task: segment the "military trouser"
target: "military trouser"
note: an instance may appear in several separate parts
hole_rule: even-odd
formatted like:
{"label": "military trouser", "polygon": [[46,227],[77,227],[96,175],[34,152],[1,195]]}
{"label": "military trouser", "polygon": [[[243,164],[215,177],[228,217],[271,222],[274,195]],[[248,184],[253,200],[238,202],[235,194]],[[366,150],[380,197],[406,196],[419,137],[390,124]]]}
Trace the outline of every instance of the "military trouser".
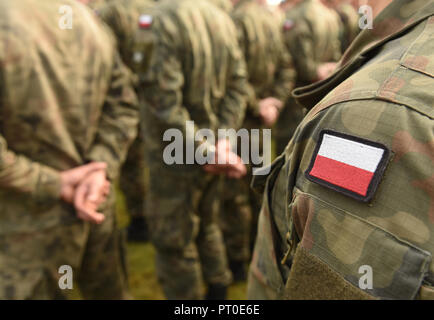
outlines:
{"label": "military trouser", "polygon": [[296,101],[291,98],[285,103],[285,106],[281,112],[279,116],[278,120],[273,129],[273,138],[275,142],[276,152],[277,155],[280,155],[285,149],[292,137],[299,124],[302,120],[306,112],[306,110],[297,105]]}
{"label": "military trouser", "polygon": [[222,230],[229,260],[232,261],[247,262],[249,261],[256,236],[257,227],[257,223],[261,205],[260,196],[250,189],[250,184],[252,177],[250,169],[248,174],[240,180],[226,178],[224,191],[222,197],[223,201],[220,212],[220,226]]}
{"label": "military trouser", "polygon": [[151,240],[156,248],[156,269],[159,280],[167,299],[199,299],[203,298],[202,284],[204,279],[206,284],[213,284],[230,285],[232,278],[228,266],[221,232],[217,224],[217,216],[219,208],[219,198],[221,190],[221,177],[209,175],[199,168],[192,173],[186,174],[178,174],[172,170],[157,165],[150,167],[149,191],[145,202],[146,208],[146,217],[148,222]]}
{"label": "military trouser", "polygon": [[106,220],[100,225],[92,225],[81,221],[68,225],[62,225],[31,233],[17,233],[0,236],[0,299],[66,299],[69,291],[60,289],[59,281],[63,274],[59,272],[59,268],[66,265],[71,267],[74,283],[78,284],[83,297],[87,299],[126,299],[130,297],[127,291],[126,275],[120,249],[120,238],[116,225],[114,209],[105,210]]}
{"label": "military trouser", "polygon": [[222,198],[222,202],[219,222],[223,235],[229,261],[247,262],[250,257],[250,248],[252,221],[252,211],[250,206],[248,185],[245,183],[245,179],[239,180],[225,178],[225,186]]}
{"label": "military trouser", "polygon": [[140,133],[130,148],[128,152],[126,160],[121,169],[120,181],[120,187],[125,197],[127,208],[129,213],[132,218],[145,218],[144,209],[144,199],[146,190],[145,181],[146,166],[143,153],[144,145]]}
{"label": "military trouser", "polygon": [[[252,168],[249,164],[247,175],[243,178],[238,180],[234,179],[225,178],[225,186],[222,195],[222,203],[220,213],[220,226],[222,230],[229,260],[232,262],[249,262],[250,257],[256,236],[257,223],[259,214],[261,207],[261,196],[259,195],[250,188],[250,184],[252,177]],[[262,128],[261,121],[255,117],[250,115],[243,125],[244,128],[253,129],[260,129]],[[259,154],[263,154],[263,148],[262,129],[259,136],[250,135],[250,144],[259,146]],[[241,142],[239,139],[238,144],[238,154],[241,155]]]}

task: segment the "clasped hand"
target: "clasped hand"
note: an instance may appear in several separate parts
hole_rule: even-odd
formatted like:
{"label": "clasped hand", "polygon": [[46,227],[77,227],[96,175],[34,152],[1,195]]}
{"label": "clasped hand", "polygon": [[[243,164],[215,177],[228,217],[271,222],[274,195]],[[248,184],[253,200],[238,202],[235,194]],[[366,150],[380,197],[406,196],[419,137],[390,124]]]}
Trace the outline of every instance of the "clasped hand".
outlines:
{"label": "clasped hand", "polygon": [[84,221],[88,221],[96,224],[100,224],[104,221],[105,217],[102,213],[98,212],[98,208],[106,201],[110,191],[110,183],[107,179],[106,173],[107,165],[106,163],[98,162],[92,162],[92,163],[61,172],[60,176],[61,180],[61,198],[66,202],[73,205],[79,218]]}

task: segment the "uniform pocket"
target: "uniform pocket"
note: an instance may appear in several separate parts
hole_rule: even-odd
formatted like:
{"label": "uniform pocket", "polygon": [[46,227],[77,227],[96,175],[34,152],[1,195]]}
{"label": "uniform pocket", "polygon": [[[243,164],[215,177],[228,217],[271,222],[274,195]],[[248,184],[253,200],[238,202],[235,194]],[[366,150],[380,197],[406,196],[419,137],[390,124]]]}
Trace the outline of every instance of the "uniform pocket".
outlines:
{"label": "uniform pocket", "polygon": [[434,77],[434,61],[433,57],[434,49],[434,17],[431,17],[427,22],[424,31],[420,35],[416,41],[411,45],[401,60],[401,65],[405,67],[432,77]]}
{"label": "uniform pocket", "polygon": [[285,297],[295,299],[362,299],[366,298],[389,299],[414,299],[420,290],[422,283],[427,276],[431,260],[431,254],[401,239],[371,223],[336,207],[312,195],[297,191],[295,199],[296,204],[292,210],[297,232],[301,238],[286,286]]}

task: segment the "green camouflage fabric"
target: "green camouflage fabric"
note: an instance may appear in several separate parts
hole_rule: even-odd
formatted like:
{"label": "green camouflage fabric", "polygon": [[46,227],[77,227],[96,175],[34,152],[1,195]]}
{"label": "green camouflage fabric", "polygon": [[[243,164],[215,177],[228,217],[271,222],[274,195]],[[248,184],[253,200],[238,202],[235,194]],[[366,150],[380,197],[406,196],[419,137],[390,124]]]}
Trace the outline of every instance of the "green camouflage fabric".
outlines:
{"label": "green camouflage fabric", "polygon": [[[155,2],[151,0],[107,0],[103,1],[94,1],[90,6],[95,9],[98,15],[112,30],[116,37],[118,45],[118,50],[124,63],[133,71],[136,78],[136,84],[143,77],[149,65],[152,49],[152,34],[150,29],[139,27],[139,20],[140,16],[149,13]],[[145,181],[145,176],[147,168],[144,157],[144,144],[142,140],[142,135],[139,133],[129,151],[125,162],[121,169],[120,182],[120,187],[124,194],[128,210],[132,218],[144,218],[144,198],[146,190]]]}
{"label": "green camouflage fabric", "polygon": [[[431,258],[434,248],[434,111],[432,105],[434,87],[433,70],[434,1],[394,0],[375,20],[373,29],[363,31],[346,53],[337,72],[324,82],[294,91],[298,101],[311,110],[303,120],[283,154],[274,163],[266,181],[255,180],[254,184],[264,190],[264,204],[261,212],[259,230],[249,277],[248,296],[252,299],[262,298],[267,299],[434,299],[434,265]],[[367,204],[333,190],[310,181],[305,176],[320,134],[324,128],[380,143],[390,150],[386,170],[372,200]],[[359,285],[363,275],[360,271],[361,266],[371,266],[373,280],[371,288],[362,289]]]}
{"label": "green camouflage fabric", "polygon": [[[232,17],[238,30],[239,42],[246,61],[249,86],[248,87],[248,108],[243,127],[249,129],[259,129],[263,127],[262,122],[259,117],[259,100],[269,97],[274,97],[282,101],[287,99],[293,87],[295,75],[291,58],[284,46],[281,33],[275,16],[266,6],[262,5],[256,0],[241,0],[236,4],[232,13]],[[231,260],[248,262],[250,257],[251,238],[255,236],[256,224],[261,205],[260,196],[250,190],[249,186],[252,175],[248,174],[244,179],[239,180],[227,179],[221,213],[221,227],[223,231],[230,261]]]}
{"label": "green camouflage fabric", "polygon": [[[286,13],[286,16],[282,24],[283,39],[287,49],[290,53],[292,57],[297,76],[295,83],[295,87],[299,87],[307,85],[317,81],[317,69],[322,63],[331,62],[336,62],[341,58],[341,34],[342,26],[338,13],[322,4],[320,0],[306,0],[289,9]],[[286,101],[285,106],[274,128],[273,132],[276,143],[276,147],[277,153],[281,153],[289,141],[297,126],[304,116],[304,112],[291,98]]]}
{"label": "green camouflage fabric", "polygon": [[0,299],[22,299],[59,297],[65,295],[56,284],[60,275],[57,271],[61,264],[69,264],[88,283],[79,282],[85,297],[96,298],[124,298],[124,288],[117,245],[114,219],[110,200],[103,210],[108,217],[101,226],[91,227],[77,218],[73,207],[62,202],[59,197],[60,185],[60,171],[79,166],[89,161],[105,161],[108,165],[109,179],[116,179],[129,145],[136,136],[138,117],[137,99],[132,86],[130,73],[123,65],[115,50],[113,37],[95,18],[93,12],[74,1],[65,1],[61,3],[71,7],[73,14],[73,29],[60,29],[59,5],[50,0],[34,0],[13,1],[8,0],[0,2],[0,237]]}
{"label": "green camouflage fabric", "polygon": [[240,46],[243,52],[246,61],[248,74],[249,91],[248,110],[247,117],[257,116],[259,111],[258,101],[268,97],[274,97],[282,101],[286,100],[294,86],[295,73],[292,64],[291,56],[288,53],[284,45],[281,32],[275,16],[266,6],[259,4],[257,0],[240,0],[235,6],[231,16],[237,27]]}
{"label": "green camouflage fabric", "polygon": [[347,49],[357,36],[361,30],[360,31],[359,22],[360,17],[358,13],[352,5],[344,2],[337,7],[336,10],[340,18],[342,23],[341,42],[342,53]]}
{"label": "green camouflage fabric", "polygon": [[229,285],[232,281],[232,276],[229,270],[223,238],[218,223],[219,204],[222,185],[222,179],[218,176],[206,175],[199,171],[194,174],[181,176],[159,165],[150,165],[149,183],[150,187],[145,199],[146,217],[152,242],[156,249],[156,273],[160,284],[167,299],[195,300],[204,298],[204,286],[209,285]]}
{"label": "green camouflage fabric", "polygon": [[[152,27],[154,42],[153,56],[146,79],[140,83],[145,95],[146,105],[144,109],[143,126],[147,130],[143,134],[145,138],[147,162],[163,164],[163,150],[169,143],[161,141],[166,129],[179,129],[186,137],[186,121],[195,121],[195,132],[187,137],[197,149],[203,142],[193,141],[195,133],[201,128],[207,128],[217,133],[217,129],[240,127],[244,118],[246,106],[245,96],[247,91],[246,68],[237,40],[235,27],[227,14],[205,1],[197,1],[195,9],[189,1],[166,0],[159,2],[154,11]],[[191,165],[174,165],[169,167],[180,174],[200,170],[199,166]]]}
{"label": "green camouflage fabric", "polygon": [[[207,1],[187,0],[176,1],[168,0],[160,2],[155,8],[152,27],[155,41],[151,65],[146,79],[142,84],[146,103],[142,119],[147,159],[150,169],[149,191],[145,203],[151,239],[157,250],[157,272],[166,297],[170,299],[199,299],[203,297],[200,278],[204,277],[205,283],[226,285],[231,282],[231,275],[227,267],[226,254],[217,221],[219,198],[219,179],[207,174],[196,164],[186,164],[166,165],[163,161],[163,150],[168,143],[163,141],[163,135],[166,129],[179,129],[192,144],[195,135],[186,136],[186,121],[191,120],[195,122],[195,129],[208,128],[217,134],[217,128],[236,128],[240,126],[244,117],[246,102],[246,69],[237,40],[235,27],[227,14]],[[194,142],[197,147],[200,142]]]}

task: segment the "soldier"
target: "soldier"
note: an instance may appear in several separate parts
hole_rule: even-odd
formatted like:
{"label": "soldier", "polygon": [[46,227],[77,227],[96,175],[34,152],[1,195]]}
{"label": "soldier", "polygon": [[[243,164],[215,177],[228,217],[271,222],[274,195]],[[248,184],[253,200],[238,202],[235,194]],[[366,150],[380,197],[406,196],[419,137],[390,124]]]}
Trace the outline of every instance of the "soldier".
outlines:
{"label": "soldier", "polygon": [[[335,11],[327,7],[319,0],[293,0],[288,2],[289,8],[282,7],[286,10],[286,17],[282,25],[283,38],[286,46],[292,56],[297,76],[295,86],[296,87],[304,86],[326,78],[334,69],[337,62],[341,56],[341,32],[342,28],[339,16]],[[280,154],[286,146],[297,126],[303,117],[304,111],[298,107],[295,101],[291,98],[287,100],[275,127],[273,131],[275,135],[276,147],[277,153]]]}
{"label": "soldier", "polygon": [[[136,78],[136,86],[140,78],[142,78],[147,69],[151,50],[152,39],[150,31],[145,24],[140,23],[141,19],[146,19],[151,8],[155,5],[155,1],[151,0],[93,0],[88,3],[97,13],[100,18],[112,29],[118,41],[118,50],[124,63],[133,71]],[[147,173],[147,169],[144,158],[144,147],[140,132],[128,152],[126,160],[121,170],[120,181],[120,187],[125,197],[127,208],[131,218],[128,228],[128,241],[146,242],[148,239],[148,234],[144,211],[144,199],[146,190],[145,181],[145,176]],[[138,86],[135,91],[141,96]]]}
{"label": "soldier", "polygon": [[[273,14],[262,0],[233,0],[234,8],[232,16],[238,31],[240,45],[247,63],[248,83],[248,100],[246,118],[242,127],[250,130],[271,127],[277,119],[280,109],[292,89],[295,76],[291,59],[284,47],[279,26]],[[251,191],[249,186],[252,175],[248,174],[244,180],[226,179],[221,212],[221,227],[224,235],[230,266],[236,281],[246,280],[246,266],[249,261],[251,248],[254,242],[257,219],[260,209],[260,197]]]}
{"label": "soldier", "polygon": [[259,234],[249,276],[248,296],[252,299],[415,299],[434,299],[434,266],[432,259],[434,248],[434,179],[434,128],[433,95],[434,89],[433,70],[434,1],[385,0],[372,2],[374,15],[389,4],[374,20],[372,29],[364,30],[345,54],[336,73],[327,80],[312,86],[295,90],[294,94],[300,103],[309,108],[315,105],[304,119],[282,155],[273,163],[271,172],[266,181],[255,180],[253,184],[264,189],[264,204],[260,218]]}
{"label": "soldier", "polygon": [[[127,149],[136,134],[138,111],[136,97],[132,88],[130,75],[117,56],[113,38],[88,9],[75,1],[63,1],[62,5],[50,0],[27,0],[17,1],[5,0],[0,3],[0,129],[0,211],[0,299],[42,299],[65,298],[67,292],[60,289],[59,279],[64,269],[72,272],[73,279],[77,280],[84,298],[97,299],[122,299],[128,297],[119,254],[112,193],[109,182],[116,178]],[[90,161],[99,161],[104,163],[82,166]],[[96,211],[108,195],[106,204]]]}
{"label": "soldier", "polygon": [[[228,151],[229,147],[227,140],[219,140],[216,144],[200,137],[206,128],[215,134],[218,128],[239,128],[244,117],[246,89],[246,70],[237,41],[235,28],[229,16],[208,1],[186,0],[168,0],[159,2],[152,17],[148,20],[154,36],[154,46],[150,69],[143,84],[146,104],[143,120],[147,162],[150,167],[150,181],[146,201],[146,214],[152,241],[156,248],[156,271],[166,297],[170,299],[203,299],[202,276],[208,286],[207,299],[225,299],[227,286],[232,281],[221,234],[216,221],[218,212],[222,173],[239,178],[245,175],[246,170],[240,158]],[[181,151],[175,157],[181,156],[181,160],[171,164],[165,151],[169,146],[167,136],[174,132],[181,134]],[[207,157],[221,159],[216,163],[200,164],[184,155],[183,144],[204,151]],[[193,127],[187,129],[188,120]]]}

